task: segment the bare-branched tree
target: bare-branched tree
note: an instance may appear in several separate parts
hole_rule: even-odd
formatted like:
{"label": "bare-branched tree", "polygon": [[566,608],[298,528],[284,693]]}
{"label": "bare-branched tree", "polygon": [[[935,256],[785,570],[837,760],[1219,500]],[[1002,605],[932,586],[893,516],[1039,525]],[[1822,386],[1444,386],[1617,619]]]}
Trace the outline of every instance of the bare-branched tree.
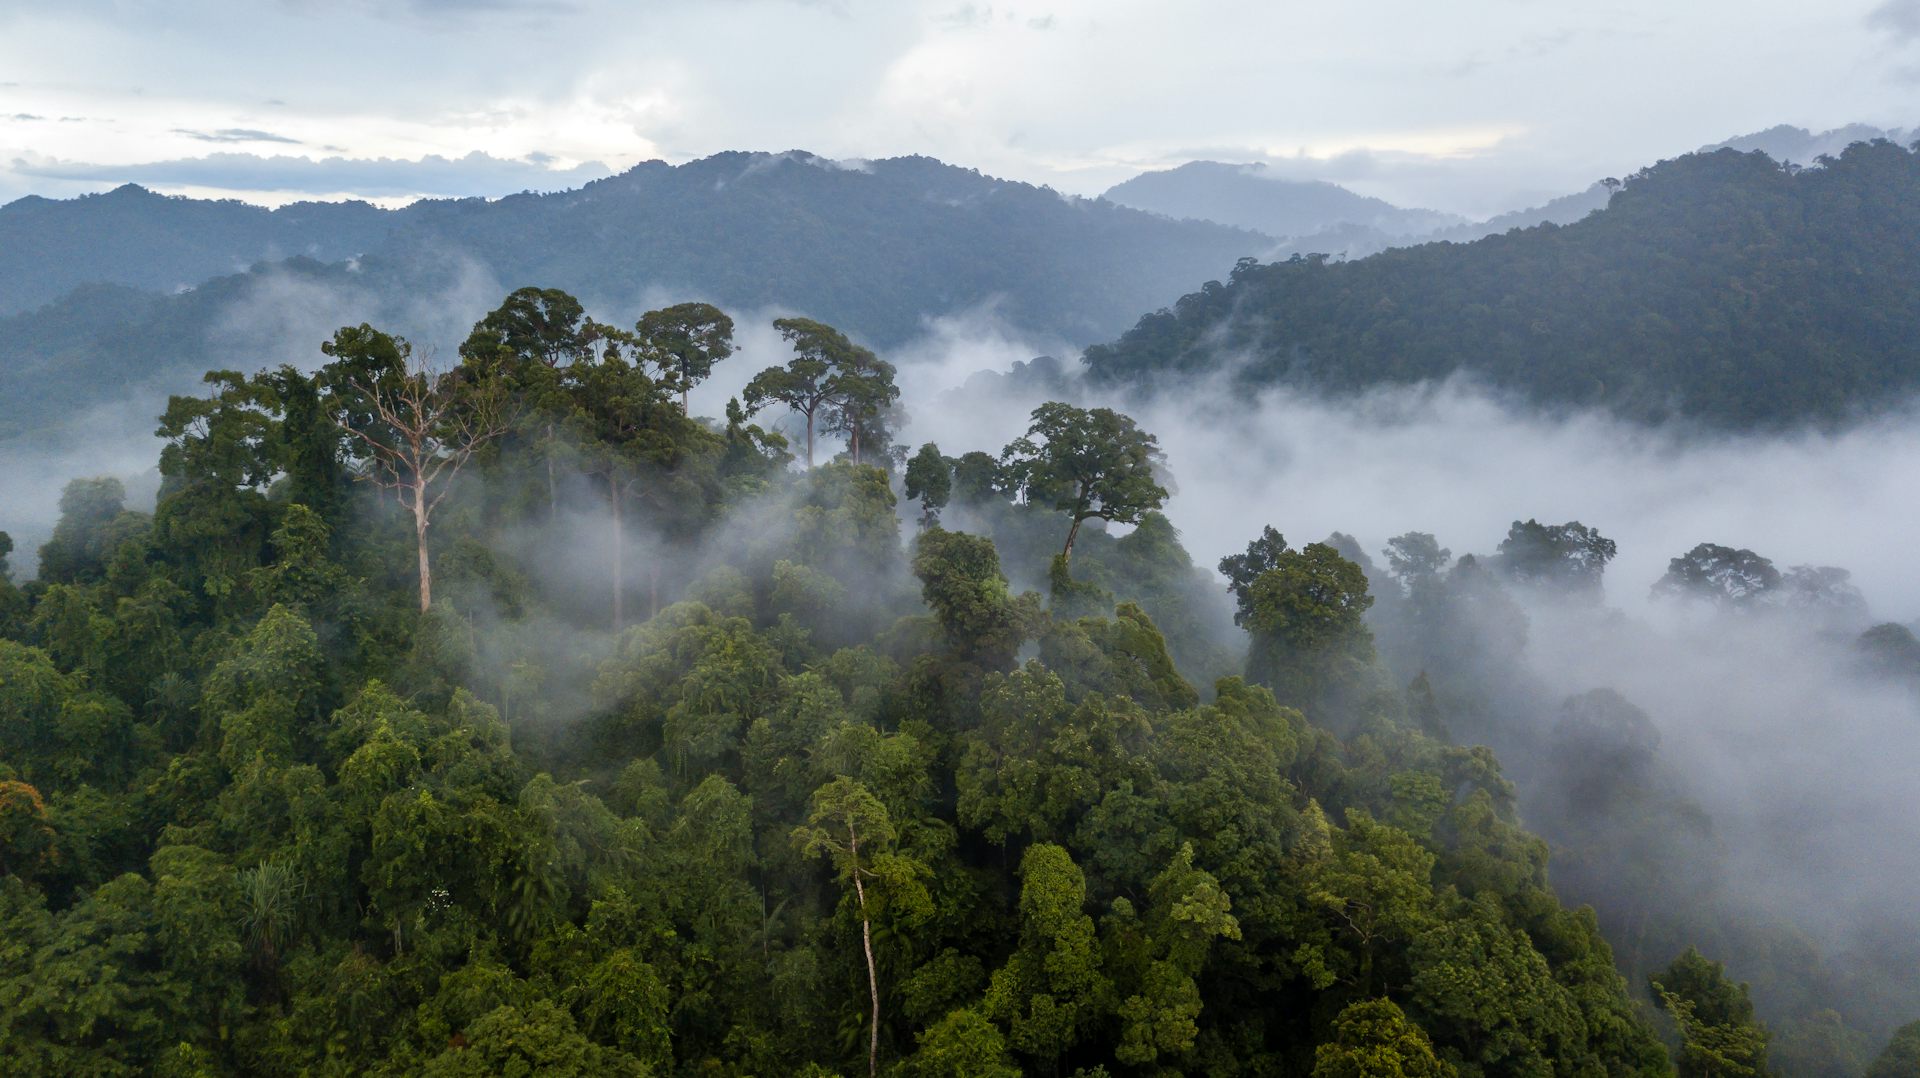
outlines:
{"label": "bare-branched tree", "polygon": [[360,476],[390,491],[413,518],[417,549],[420,610],[425,613],[431,606],[431,569],[427,536],[433,514],[452,488],[452,481],[480,447],[506,432],[511,425],[508,403],[495,378],[467,379],[435,369],[430,356],[416,357],[407,342],[398,339],[402,368],[380,378],[347,378],[345,384],[359,406],[337,420],[366,453]]}

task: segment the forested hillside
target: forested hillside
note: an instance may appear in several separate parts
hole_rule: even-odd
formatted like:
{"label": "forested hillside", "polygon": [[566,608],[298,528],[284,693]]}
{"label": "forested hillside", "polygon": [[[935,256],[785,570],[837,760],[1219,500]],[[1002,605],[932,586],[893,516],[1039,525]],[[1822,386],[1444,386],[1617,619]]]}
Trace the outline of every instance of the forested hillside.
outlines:
{"label": "forested hillside", "polygon": [[1265,237],[1202,222],[1176,222],[1109,204],[1070,198],[918,156],[845,165],[798,153],[726,153],[674,167],[655,160],[573,191],[497,199],[427,200],[390,212],[361,203],[292,205],[273,212],[245,204],[162,197],[133,186],[68,202],[29,197],[0,208],[0,316],[32,310],[83,284],[112,283],[166,293],[299,254],[330,263],[366,253],[394,274],[393,287],[413,287],[450,261],[467,260],[508,285],[537,279],[612,303],[631,303],[648,289],[689,291],[744,308],[780,307],[816,313],[873,342],[892,345],[918,332],[924,320],[995,299],[1011,324],[1035,336],[1086,344],[1117,332],[1142,310],[1170,300],[1186,285],[1271,246]]}
{"label": "forested hillside", "polygon": [[[235,200],[215,201],[165,197],[129,183],[107,193],[66,200],[26,197],[0,207],[0,317],[37,309],[82,285],[113,284],[164,294],[247,269],[256,262],[306,256],[326,261],[346,259],[372,248],[386,235],[396,217],[367,203],[295,203],[272,211]],[[106,307],[95,317],[111,317],[114,312]]]}
{"label": "forested hillside", "polygon": [[[1630,990],[1591,910],[1564,907],[1493,753],[1453,739],[1426,677],[1397,686],[1363,617],[1376,598],[1365,568],[1326,543],[1293,548],[1269,528],[1223,567],[1226,590],[1192,564],[1166,516],[1157,440],[1120,413],[1050,402],[1009,446],[894,448],[894,367],[826,323],[780,319],[792,359],[758,373],[721,421],[685,414],[682,393],[731,358],[732,320],[698,302],[650,312],[630,329],[594,321],[564,292],[523,289],[475,326],[449,370],[432,371],[404,342],[363,324],[334,333],[317,372],[221,373],[166,408],[158,506],[134,512],[114,480],[76,480],[34,582],[0,582],[0,1019],[9,1065],[34,1074],[897,1074],[1665,1075],[1760,1074],[1770,1046],[1744,983],[1678,946]],[[1395,543],[1399,642],[1459,638],[1412,626],[1496,606],[1506,586],[1585,587],[1612,547],[1589,528],[1526,524],[1483,573],[1409,537]],[[1471,675],[1472,656],[1433,654],[1434,684]],[[777,411],[805,421],[794,445],[756,424]],[[1616,737],[1604,707],[1582,736]]]}
{"label": "forested hillside", "polygon": [[1819,168],[1786,167],[1761,154],[1725,150],[1666,161],[1629,178],[1604,212],[1563,227],[1543,226],[1463,244],[1433,243],[1339,264],[1307,256],[1269,265],[1243,263],[1225,284],[1214,281],[1085,355],[1092,374],[1100,382],[1152,384],[1224,371],[1252,386],[1288,382],[1344,392],[1465,374],[1543,404],[1600,407],[1641,419],[1684,417],[1726,427],[1783,426],[1805,421],[1835,421],[1903,397],[1920,379],[1920,178],[1920,156],[1891,142],[1857,143]]}
{"label": "forested hillside", "polygon": [[[530,281],[552,282],[616,310],[637,309],[649,293],[703,295],[737,309],[801,311],[827,320],[872,345],[887,347],[922,333],[928,320],[990,304],[999,319],[1032,339],[1083,345],[1117,334],[1138,315],[1272,244],[1265,237],[1203,222],[1184,222],[989,177],[920,157],[843,166],[807,155],[732,153],[673,167],[654,161],[573,192],[417,203],[398,211],[307,204],[273,212],[234,203],[162,198],[131,188],[72,202],[26,199],[0,210],[0,312],[37,308],[0,319],[0,439],[44,432],[60,417],[123,397],[131,387],[162,395],[187,389],[209,365],[255,365],[270,347],[252,327],[265,322],[290,332],[315,311],[348,310],[423,337],[438,332],[450,309],[471,303],[466,320],[484,311],[485,296]],[[315,255],[247,268],[277,251]]]}

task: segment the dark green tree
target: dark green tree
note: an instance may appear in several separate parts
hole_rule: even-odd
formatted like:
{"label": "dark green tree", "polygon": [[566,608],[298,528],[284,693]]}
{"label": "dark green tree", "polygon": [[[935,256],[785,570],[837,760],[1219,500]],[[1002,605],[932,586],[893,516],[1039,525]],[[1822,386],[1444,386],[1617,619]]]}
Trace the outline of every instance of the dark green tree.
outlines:
{"label": "dark green tree", "polygon": [[688,395],[691,389],[710,376],[715,365],[732,355],[734,324],[731,318],[715,306],[702,302],[687,302],[647,312],[637,322],[634,330],[638,356],[661,371],[668,384],[679,391],[683,415],[687,412]]}
{"label": "dark green tree", "polygon": [[950,500],[953,484],[953,464],[943,456],[935,443],[926,443],[909,459],[904,476],[905,492],[908,498],[919,500],[922,508],[921,525],[925,528],[937,525],[940,511]]}
{"label": "dark green tree", "polygon": [[1531,519],[1525,522],[1514,521],[1492,561],[1493,567],[1509,579],[1532,586],[1556,589],[1573,595],[1598,597],[1605,568],[1617,552],[1616,544],[1594,529],[1575,521],[1557,525],[1544,525]]}
{"label": "dark green tree", "polygon": [[1155,467],[1161,458],[1155,437],[1139,429],[1131,418],[1107,408],[1085,409],[1053,401],[1034,409],[1027,435],[1006,446],[1001,461],[1009,482],[1030,503],[1045,505],[1068,516],[1070,523],[1061,554],[1062,562],[1070,562],[1075,539],[1083,522],[1095,518],[1115,523],[1137,523],[1145,512],[1161,508],[1169,492],[1157,481]]}
{"label": "dark green tree", "polygon": [[1769,560],[1745,549],[1738,550],[1710,543],[1701,543],[1682,556],[1671,560],[1666,574],[1653,586],[1652,595],[1706,602],[1725,609],[1744,609],[1767,601],[1781,585],[1782,577]]}

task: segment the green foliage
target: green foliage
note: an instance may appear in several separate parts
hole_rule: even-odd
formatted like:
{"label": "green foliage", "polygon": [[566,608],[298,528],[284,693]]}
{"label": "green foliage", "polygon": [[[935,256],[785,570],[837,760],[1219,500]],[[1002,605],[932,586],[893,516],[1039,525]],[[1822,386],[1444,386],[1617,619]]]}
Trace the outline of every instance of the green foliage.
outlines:
{"label": "green foliage", "polygon": [[1408,1020],[1403,1011],[1388,998],[1354,1003],[1341,1011],[1334,1024],[1334,1039],[1315,1048],[1314,1078],[1446,1078],[1455,1073],[1454,1068],[1436,1058],[1427,1036],[1421,1028]]}
{"label": "green foliage", "polygon": [[929,527],[938,523],[939,512],[950,500],[954,483],[952,462],[943,457],[936,444],[926,443],[909,459],[904,476],[904,489],[908,498],[919,500],[922,506],[922,527]]}
{"label": "green foliage", "polygon": [[922,584],[922,596],[940,624],[948,645],[959,659],[991,669],[1006,669],[1021,645],[1035,631],[1039,620],[1037,600],[1030,592],[1017,598],[1010,595],[1006,579],[1001,574],[998,552],[990,540],[958,532],[949,532],[936,526],[922,533],[916,540],[913,567]]}
{"label": "green foliage", "polygon": [[1788,168],[1762,154],[1719,150],[1662,162],[1629,177],[1604,210],[1567,226],[1543,225],[1462,244],[1432,242],[1338,263],[1316,254],[1264,265],[1243,259],[1225,284],[1213,280],[1085,355],[1094,379],[1107,383],[1174,384],[1234,365],[1236,377],[1254,386],[1293,382],[1343,392],[1446,378],[1458,372],[1545,404],[1603,407],[1636,418],[1690,417],[1730,429],[1846,419],[1862,407],[1893,405],[1920,382],[1920,353],[1907,346],[1920,326],[1920,304],[1897,285],[1920,269],[1915,251],[1894,239],[1920,228],[1920,155],[1888,141],[1855,144],[1817,168]]}
{"label": "green foliage", "polygon": [[1160,457],[1155,437],[1139,429],[1131,418],[1106,408],[1084,409],[1052,401],[1034,409],[1027,434],[1006,447],[1001,457],[1005,482],[1026,501],[1046,505],[1070,518],[1062,558],[1070,561],[1077,532],[1084,520],[1096,518],[1115,523],[1137,523],[1146,512],[1160,508],[1168,493],[1156,480],[1154,468]]}
{"label": "green foliage", "polygon": [[[444,587],[425,611],[414,593],[420,528],[404,509],[344,480],[370,464],[350,431],[380,427],[369,390],[404,383],[402,343],[366,325],[336,333],[321,373],[217,374],[211,397],[173,403],[160,508],[151,522],[85,487],[61,536],[66,578],[20,591],[22,640],[0,639],[0,1041],[28,1074],[361,1074],[1202,1074],[1664,1073],[1665,1062],[1590,915],[1565,911],[1547,888],[1545,844],[1525,832],[1492,753],[1432,741],[1374,675],[1365,569],[1326,543],[1291,552],[1272,531],[1232,571],[1261,686],[1227,652],[1231,598],[1193,564],[1157,503],[1152,440],[1120,415],[1041,409],[1030,454],[915,457],[913,495],[979,535],[926,522],[906,548],[887,470],[846,460],[789,470],[782,445],[730,409],[725,427],[686,416],[672,398],[719,349],[723,315],[675,308],[630,334],[595,322],[564,291],[526,289],[481,321],[442,384],[502,394],[516,419],[443,495],[429,544]],[[1645,753],[1629,705],[1598,695],[1568,705],[1560,747],[1632,772]],[[1395,569],[1440,605],[1502,587],[1409,537]],[[1050,612],[1031,590],[1057,555],[1059,514],[1134,525],[1125,537],[1088,527]],[[879,377],[826,326],[792,324],[797,362],[832,357],[835,377]],[[842,416],[877,457],[890,396]],[[631,565],[634,623],[611,618]],[[1732,1059],[1717,1033],[1688,1042]],[[629,537],[627,561],[598,544]]]}
{"label": "green foliage", "polygon": [[[63,201],[20,199],[0,212],[0,366],[9,381],[0,398],[0,439],[45,428],[46,417],[109,402],[131,383],[159,396],[189,384],[208,363],[208,345],[228,336],[235,305],[269,302],[291,283],[350,297],[376,323],[418,317],[422,298],[458,295],[467,266],[501,282],[534,281],[578,295],[639,296],[669,280],[732,310],[805,310],[884,350],[924,334],[927,320],[986,302],[1028,338],[1088,343],[1119,332],[1150,307],[1272,241],[1249,232],[1191,220],[1176,220],[986,175],[923,157],[894,158],[847,170],[806,154],[724,153],[675,167],[655,160],[574,191],[496,200],[424,200],[393,212],[358,203],[296,204],[271,213],[242,203],[165,197],[128,185],[108,194]],[[289,251],[313,255],[275,262]]]}
{"label": "green foliage", "polygon": [[1374,659],[1373,638],[1362,617],[1373,602],[1364,572],[1329,546],[1315,543],[1296,551],[1284,551],[1274,559],[1273,566],[1255,577],[1245,592],[1243,620],[1253,640],[1247,668],[1250,677],[1272,687],[1283,702],[1309,708],[1329,702],[1332,695],[1364,689]]}
{"label": "green foliage", "polygon": [[1897,1078],[1902,1075],[1920,1072],[1920,1020],[1906,1024],[1896,1030],[1889,1042],[1865,1073],[1864,1078]]}
{"label": "green foliage", "polygon": [[1759,1078],[1769,1073],[1767,1065],[1769,1032],[1756,1021],[1747,984],[1730,981],[1720,963],[1711,961],[1692,948],[1650,979],[1650,987],[1659,1006],[1672,1018],[1679,1030],[1681,1045],[1676,1058],[1680,1078]]}

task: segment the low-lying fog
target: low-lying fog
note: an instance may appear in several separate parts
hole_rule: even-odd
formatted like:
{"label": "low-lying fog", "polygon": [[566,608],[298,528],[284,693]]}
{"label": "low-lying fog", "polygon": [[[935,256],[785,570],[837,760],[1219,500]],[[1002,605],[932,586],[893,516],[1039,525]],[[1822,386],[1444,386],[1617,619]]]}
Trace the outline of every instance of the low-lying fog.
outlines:
{"label": "low-lying fog", "polygon": [[[1863,679],[1847,666],[1847,641],[1782,621],[1703,619],[1647,597],[1669,560],[1703,541],[1756,550],[1782,568],[1805,564],[1848,568],[1878,621],[1911,621],[1920,610],[1920,573],[1914,572],[1912,476],[1920,475],[1920,414],[1908,410],[1834,434],[1730,436],[1651,430],[1592,413],[1551,417],[1460,382],[1333,400],[1281,389],[1248,399],[1208,383],[1150,403],[1118,404],[1161,440],[1175,492],[1166,509],[1198,564],[1210,567],[1272,524],[1297,545],[1344,531],[1378,561],[1386,539],[1413,530],[1432,533],[1456,554],[1491,554],[1513,520],[1584,521],[1619,543],[1606,577],[1607,617],[1533,609],[1526,663],[1553,695],[1609,686],[1646,711],[1661,735],[1660,759],[1712,819],[1727,886],[1746,907],[1784,917],[1834,955],[1872,947],[1853,930],[1869,918],[1920,938],[1910,882],[1920,878],[1920,827],[1910,777],[1920,753],[1920,712],[1907,689]],[[1040,354],[1071,355],[1061,344],[1013,339],[985,311],[932,322],[921,340],[888,356],[900,366],[907,446],[935,440],[949,457],[977,449],[994,452],[1024,431],[1028,409],[1050,394],[1027,380],[988,375]],[[0,527],[16,535],[18,574],[52,523],[60,485],[73,476],[114,473],[128,479],[136,498],[151,499],[158,397],[109,405],[75,422],[57,446],[0,445]],[[248,331],[248,312],[236,312],[219,362],[248,369],[289,360],[312,366],[327,324],[361,320],[335,298],[300,297],[313,313],[275,342]],[[785,349],[764,312],[738,312],[740,352],[692,396],[696,410],[711,415],[760,367],[785,361]],[[477,286],[442,300],[421,336],[450,358],[464,327],[505,293]],[[621,320],[683,296],[661,293],[588,310],[622,311]]]}

